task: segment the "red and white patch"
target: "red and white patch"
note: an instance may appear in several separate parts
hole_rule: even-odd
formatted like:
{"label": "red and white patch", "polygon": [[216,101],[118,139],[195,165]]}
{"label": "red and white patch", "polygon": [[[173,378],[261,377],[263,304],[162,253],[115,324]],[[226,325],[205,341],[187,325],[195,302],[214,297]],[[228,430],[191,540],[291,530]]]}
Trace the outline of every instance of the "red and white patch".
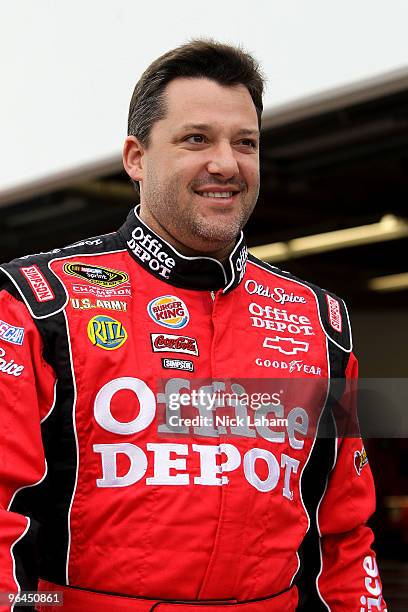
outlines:
{"label": "red and white patch", "polygon": [[43,302],[53,300],[55,297],[54,293],[39,269],[36,265],[31,265],[33,266],[19,268],[20,270],[27,280],[31,287],[36,298],[37,302]]}
{"label": "red and white patch", "polygon": [[358,475],[359,477],[364,466],[368,464],[368,460],[366,452],[364,447],[362,447],[361,451],[355,451],[354,454],[354,466]]}
{"label": "red and white patch", "polygon": [[150,333],[153,352],[168,352],[183,353],[196,356],[199,356],[197,341],[197,339],[186,336],[181,336],[169,334],[162,334]]}
{"label": "red and white patch", "polygon": [[331,295],[326,294],[326,300],[328,305],[329,317],[329,321],[332,328],[340,333],[342,332],[342,319],[339,301],[335,299],[330,296]]}

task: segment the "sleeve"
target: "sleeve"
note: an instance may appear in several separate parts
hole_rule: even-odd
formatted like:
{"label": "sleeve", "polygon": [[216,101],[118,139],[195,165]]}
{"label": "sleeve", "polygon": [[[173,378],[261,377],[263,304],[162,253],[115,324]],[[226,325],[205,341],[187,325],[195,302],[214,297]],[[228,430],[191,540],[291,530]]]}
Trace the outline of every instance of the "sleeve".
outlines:
{"label": "sleeve", "polygon": [[[13,510],[14,502],[20,491],[27,487],[33,487],[45,477],[47,470],[41,435],[41,422],[45,420],[54,406],[56,381],[53,369],[42,357],[43,343],[38,330],[25,305],[4,288],[0,292],[0,390],[1,394],[0,413],[1,432],[0,453],[0,593],[16,593],[20,590],[32,590],[37,588],[35,539],[38,525],[35,520]],[[0,605],[0,612],[5,612],[14,608],[3,601]]]}
{"label": "sleeve", "polygon": [[[371,547],[374,538],[371,529],[365,524],[375,509],[375,494],[373,478],[361,437],[345,437],[337,441],[337,457],[335,465],[329,477],[327,488],[318,512],[318,519],[321,539],[322,569],[318,582],[319,592],[331,612],[360,612],[380,610],[386,612],[386,605],[382,596],[382,587],[374,551]],[[358,370],[357,361],[351,353],[346,370],[346,379],[356,382]]]}

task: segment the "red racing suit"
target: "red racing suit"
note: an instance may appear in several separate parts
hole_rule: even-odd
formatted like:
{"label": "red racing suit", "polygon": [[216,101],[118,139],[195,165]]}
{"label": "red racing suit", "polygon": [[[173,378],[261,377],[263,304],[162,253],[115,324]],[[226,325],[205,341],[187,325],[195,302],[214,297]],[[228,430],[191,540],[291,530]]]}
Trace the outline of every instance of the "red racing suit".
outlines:
{"label": "red racing suit", "polygon": [[[225,266],[210,257],[184,257],[147,227],[133,209],[121,230],[48,253],[23,257],[1,267],[0,366],[2,438],[0,468],[0,593],[38,589],[64,591],[64,610],[281,610],[345,611],[385,610],[370,530],[365,524],[375,508],[373,481],[361,439],[357,436],[336,437],[331,381],[356,378],[357,366],[352,351],[348,314],[342,299],[249,256],[242,233]],[[271,393],[259,407],[259,390]],[[230,390],[227,404],[221,395]]]}

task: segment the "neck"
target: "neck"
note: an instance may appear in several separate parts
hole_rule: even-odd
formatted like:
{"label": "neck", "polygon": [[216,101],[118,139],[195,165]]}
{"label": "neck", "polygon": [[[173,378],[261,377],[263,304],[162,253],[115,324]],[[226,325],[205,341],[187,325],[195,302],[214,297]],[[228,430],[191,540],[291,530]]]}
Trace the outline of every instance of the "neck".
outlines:
{"label": "neck", "polygon": [[235,241],[214,250],[204,251],[190,247],[181,242],[166,229],[152,214],[146,206],[141,206],[139,213],[140,219],[152,230],[177,250],[180,254],[187,256],[199,256],[210,257],[223,263],[227,260],[235,245]]}

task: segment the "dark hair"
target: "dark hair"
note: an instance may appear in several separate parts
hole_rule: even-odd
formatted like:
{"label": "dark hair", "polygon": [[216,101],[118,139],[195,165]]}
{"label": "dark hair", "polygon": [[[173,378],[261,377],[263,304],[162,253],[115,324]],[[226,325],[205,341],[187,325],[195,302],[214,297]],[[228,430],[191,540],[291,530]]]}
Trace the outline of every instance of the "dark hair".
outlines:
{"label": "dark hair", "polygon": [[211,79],[224,86],[243,85],[248,89],[256,109],[260,128],[263,107],[262,98],[264,87],[264,78],[255,59],[241,48],[217,42],[213,40],[195,39],[166,53],[155,60],[144,72],[135,87],[130,104],[128,119],[128,134],[137,137],[144,145],[148,147],[151,128],[155,122],[166,117],[166,108],[164,90],[167,84],[174,79],[182,77],[203,78]]}

